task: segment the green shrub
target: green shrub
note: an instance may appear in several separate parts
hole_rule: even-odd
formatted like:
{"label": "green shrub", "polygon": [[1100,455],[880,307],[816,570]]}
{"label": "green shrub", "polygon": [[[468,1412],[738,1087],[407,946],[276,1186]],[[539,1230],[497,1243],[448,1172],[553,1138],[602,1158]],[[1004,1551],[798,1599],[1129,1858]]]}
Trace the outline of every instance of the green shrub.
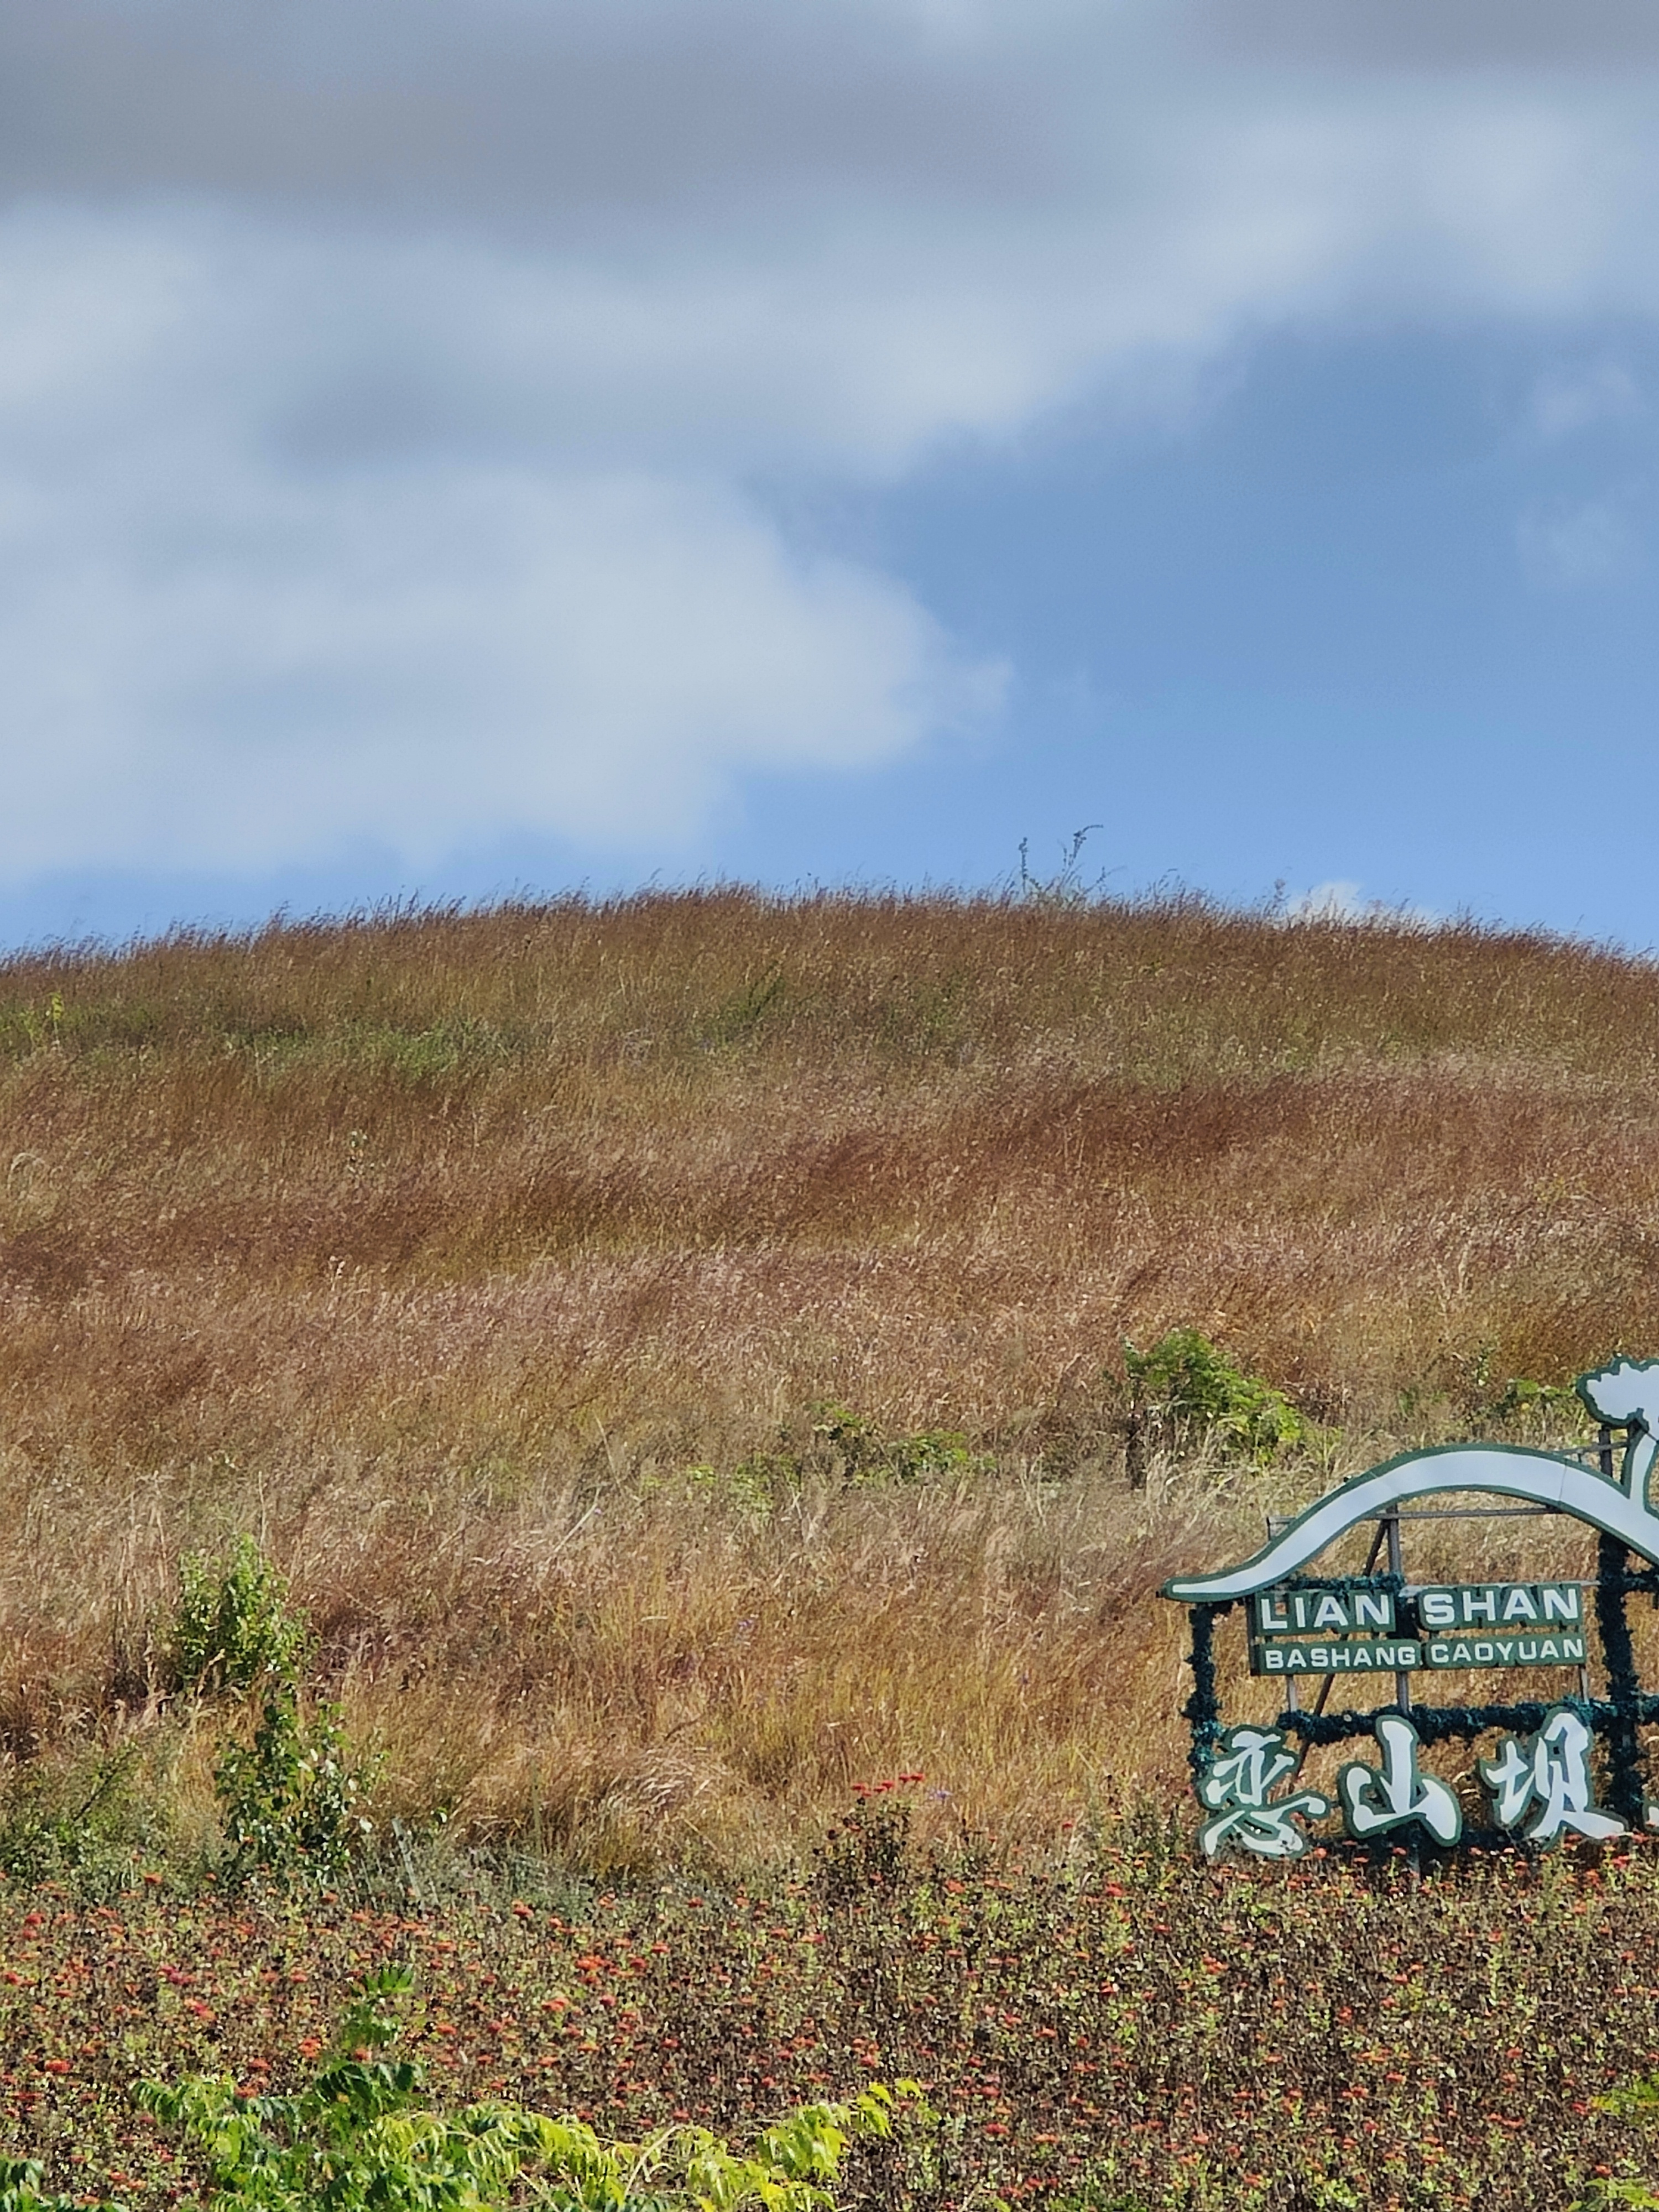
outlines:
{"label": "green shrub", "polygon": [[44,2169],[40,2160],[0,2155],[0,2212],[121,2212],[121,2208],[106,2201],[95,2201],[81,2195],[46,2194],[41,2190]]}
{"label": "green shrub", "polygon": [[869,1418],[838,1403],[820,1401],[780,1430],[777,1449],[750,1455],[727,1470],[704,1463],[684,1468],[678,1479],[690,1489],[718,1497],[741,1513],[762,1521],[814,1481],[860,1488],[889,1483],[902,1485],[975,1474],[990,1463],[971,1450],[963,1433],[939,1428],[890,1436]]}
{"label": "green shrub", "polygon": [[854,1484],[889,1480],[904,1483],[974,1471],[978,1464],[962,1434],[939,1428],[895,1437],[885,1436],[871,1419],[834,1402],[820,1402],[811,1408],[811,1439],[814,1455],[828,1462],[844,1481]]}
{"label": "green shrub", "polygon": [[313,1639],[307,1618],[290,1606],[288,1583],[250,1536],[239,1539],[227,1563],[217,1567],[200,1553],[183,1559],[179,1568],[180,1594],[165,1641],[173,1686],[186,1695],[204,1698],[224,1693],[246,1695],[268,1678],[284,1682],[294,1680],[309,1654]]}
{"label": "green shrub", "polygon": [[260,1875],[283,1881],[336,1875],[373,1832],[360,1808],[363,1776],[350,1759],[337,1707],[322,1703],[303,1716],[296,1686],[281,1683],[270,1689],[249,1745],[232,1739],[222,1752],[214,1777],[228,1851],[223,1874],[234,1885]]}
{"label": "green shrub", "polygon": [[337,1707],[306,1698],[301,1673],[315,1644],[307,1615],[291,1604],[288,1582],[249,1536],[242,1536],[222,1566],[196,1554],[180,1564],[180,1594],[166,1641],[173,1678],[179,1691],[199,1698],[234,1698],[246,1710],[222,1748],[213,1775],[228,1847],[222,1873],[237,1885],[259,1874],[283,1881],[335,1875],[370,1831],[359,1808],[362,1776],[349,1757]]}
{"label": "green shrub", "polygon": [[707,2130],[676,2125],[639,2144],[605,2141],[580,2120],[550,2118],[509,2101],[483,2100],[445,2116],[425,2103],[419,2066],[391,2052],[413,1976],[395,1966],[370,1978],[343,2020],[333,2046],[307,2087],[289,2095],[245,2094],[227,2077],[196,2075],[174,2087],[146,2081],[137,2099],[155,2116],[183,2130],[204,2155],[211,2182],[207,2212],[465,2212],[509,2204],[561,2212],[823,2212],[850,2141],[890,2132],[893,2094],[878,2085],[845,2103],[805,2106],[763,2132],[748,2154],[734,2153]]}
{"label": "green shrub", "polygon": [[933,1428],[896,1438],[886,1448],[886,1471],[894,1480],[907,1482],[973,1474],[984,1463],[969,1449],[965,1437],[960,1432]]}
{"label": "green shrub", "polygon": [[1490,1418],[1512,1426],[1538,1429],[1560,1428],[1563,1425],[1582,1426],[1585,1419],[1584,1408],[1573,1385],[1547,1385],[1526,1377],[1512,1377],[1491,1403]]}
{"label": "green shrub", "polygon": [[[1648,2182],[1635,2179],[1614,2179],[1604,2175],[1594,2180],[1583,2197],[1576,2200],[1570,2212],[1607,2212],[1613,2205],[1636,2208],[1636,2212],[1654,2212],[1659,2206],[1659,2195]],[[1649,2075],[1592,2100],[1592,2109],[1650,2127],[1659,2116],[1659,2075]]]}
{"label": "green shrub", "polygon": [[1282,1392],[1244,1370],[1195,1328],[1172,1328],[1145,1353],[1127,1341],[1123,1349],[1129,1397],[1130,1470],[1132,1481],[1144,1475],[1145,1449],[1152,1438],[1175,1443],[1183,1436],[1204,1438],[1225,1456],[1265,1466],[1282,1449],[1305,1441],[1308,1425]]}
{"label": "green shrub", "polygon": [[67,1876],[122,1877],[130,1867],[132,1848],[147,1841],[154,1814],[145,1800],[139,1747],[131,1743],[111,1748],[92,1746],[67,1759],[51,1759],[23,1766],[15,1773],[0,1810],[0,1874],[36,1884]]}

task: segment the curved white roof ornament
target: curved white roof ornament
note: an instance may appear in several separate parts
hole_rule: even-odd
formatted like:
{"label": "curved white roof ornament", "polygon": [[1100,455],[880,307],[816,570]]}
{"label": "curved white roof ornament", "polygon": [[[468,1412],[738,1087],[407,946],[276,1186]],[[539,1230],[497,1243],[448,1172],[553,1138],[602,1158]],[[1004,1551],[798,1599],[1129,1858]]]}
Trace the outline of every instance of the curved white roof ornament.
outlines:
{"label": "curved white roof ornament", "polygon": [[1345,1483],[1304,1512],[1253,1558],[1237,1567],[1207,1575],[1173,1579],[1164,1586],[1164,1595],[1187,1603],[1212,1603],[1245,1596],[1295,1573],[1351,1528],[1412,1500],[1458,1492],[1486,1492],[1538,1504],[1577,1517],[1659,1567],[1659,1516],[1649,1505],[1649,1478],[1659,1449],[1659,1361],[1619,1359],[1578,1379],[1576,1388],[1587,1409],[1599,1421],[1627,1431],[1619,1479],[1612,1482],[1571,1456],[1515,1446],[1466,1444],[1429,1449],[1393,1459]]}

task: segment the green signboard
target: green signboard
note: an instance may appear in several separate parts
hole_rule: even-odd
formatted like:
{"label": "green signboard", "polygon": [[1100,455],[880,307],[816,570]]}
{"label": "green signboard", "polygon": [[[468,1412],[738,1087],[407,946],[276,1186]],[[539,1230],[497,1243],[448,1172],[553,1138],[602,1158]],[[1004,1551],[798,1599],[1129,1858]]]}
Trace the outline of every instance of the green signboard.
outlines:
{"label": "green signboard", "polygon": [[1250,1601],[1250,1668],[1258,1677],[1586,1664],[1583,1591],[1575,1581],[1548,1583],[1439,1585],[1406,1589],[1398,1603],[1388,1591],[1279,1588],[1257,1593]]}
{"label": "green signboard", "polygon": [[1287,1639],[1251,1644],[1250,1669],[1256,1675],[1297,1676],[1310,1674],[1396,1673],[1418,1669],[1425,1664],[1422,1644],[1417,1640],[1405,1638],[1383,1639]]}
{"label": "green signboard", "polygon": [[1577,1629],[1584,1621],[1583,1591],[1576,1582],[1534,1584],[1492,1584],[1425,1587],[1413,1594],[1418,1620],[1425,1633],[1456,1631],[1487,1635],[1500,1630]]}
{"label": "green signboard", "polygon": [[1583,1632],[1485,1637],[1431,1638],[1423,1644],[1424,1665],[1430,1669],[1457,1669],[1565,1665],[1582,1666],[1587,1663],[1587,1643]]}
{"label": "green signboard", "polygon": [[[1363,1633],[1391,1632],[1395,1625],[1394,1599],[1389,1592],[1370,1590],[1337,1591],[1308,1589],[1261,1590],[1251,1600],[1250,1625],[1254,1635],[1263,1638],[1355,1632]],[[1449,1620],[1441,1626],[1456,1625]]]}
{"label": "green signboard", "polygon": [[1494,1668],[1584,1665],[1587,1662],[1587,1640],[1582,1631],[1490,1636],[1334,1639],[1289,1638],[1251,1644],[1250,1671],[1257,1676],[1297,1677],[1304,1675],[1395,1674],[1424,1670],[1479,1670]]}

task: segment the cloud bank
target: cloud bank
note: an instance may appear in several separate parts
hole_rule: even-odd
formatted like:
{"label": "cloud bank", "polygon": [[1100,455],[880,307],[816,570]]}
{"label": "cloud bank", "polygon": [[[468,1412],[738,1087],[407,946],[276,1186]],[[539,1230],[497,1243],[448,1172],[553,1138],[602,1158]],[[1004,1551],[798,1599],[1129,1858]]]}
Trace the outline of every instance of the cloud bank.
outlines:
{"label": "cloud bank", "polygon": [[[1178,420],[1212,365],[1266,328],[1506,316],[1567,325],[1659,307],[1659,25],[1648,7],[1307,0],[1237,0],[1182,9],[1064,0],[297,0],[280,11],[234,0],[64,0],[0,8],[0,660],[13,787],[0,847],[8,878],[79,864],[270,866],[373,839],[416,863],[526,828],[623,848],[672,850],[744,773],[865,767],[997,718],[1011,672],[944,634],[902,576],[836,554],[805,520],[826,487],[892,483],[960,441],[1005,441],[1081,400]],[[1589,576],[1620,557],[1611,522],[1549,514],[1525,524],[1522,556],[1553,580]],[[1542,434],[1630,404],[1616,363],[1540,392]]]}

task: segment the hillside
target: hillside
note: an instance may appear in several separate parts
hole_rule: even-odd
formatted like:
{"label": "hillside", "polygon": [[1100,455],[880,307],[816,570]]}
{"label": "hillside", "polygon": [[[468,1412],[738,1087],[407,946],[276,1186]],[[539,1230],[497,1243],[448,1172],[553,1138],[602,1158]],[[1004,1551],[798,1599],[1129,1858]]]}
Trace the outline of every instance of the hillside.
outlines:
{"label": "hillside", "polygon": [[[1223,1556],[1279,1505],[1407,1440],[1504,1427],[1512,1377],[1556,1384],[1615,1349],[1659,1351],[1659,969],[1597,949],[1462,927],[1422,933],[1224,915],[1188,899],[1139,906],[829,896],[781,902],[718,890],[462,913],[419,912],[12,961],[0,974],[3,1159],[0,1743],[22,1768],[121,1735],[157,1737],[154,1622],[182,1556],[250,1530],[295,1578],[356,1738],[384,1752],[376,1811],[623,1865],[766,1853],[815,1828],[857,1780],[924,1771],[935,1818],[1030,1833],[1181,1775],[1179,1620],[1151,1594],[1165,1572]],[[1316,1428],[1266,1469],[1224,1467],[1188,1437],[1132,1492],[1123,1473],[1122,1346],[1194,1326],[1291,1397]],[[203,1777],[174,1749],[179,1823],[202,1818]]]}

